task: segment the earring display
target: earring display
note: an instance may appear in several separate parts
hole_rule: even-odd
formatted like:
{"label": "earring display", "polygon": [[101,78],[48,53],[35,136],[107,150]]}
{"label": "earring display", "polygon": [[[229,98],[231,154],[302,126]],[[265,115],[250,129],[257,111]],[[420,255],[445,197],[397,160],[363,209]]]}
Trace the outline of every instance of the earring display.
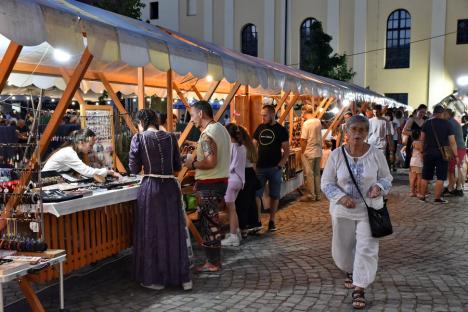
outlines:
{"label": "earring display", "polygon": [[114,131],[113,108],[108,106],[97,107],[87,105],[89,106],[85,106],[86,112],[85,119],[86,123],[86,127],[93,131],[97,135],[92,149],[88,154],[89,165],[98,168],[113,168],[115,163],[114,142]]}

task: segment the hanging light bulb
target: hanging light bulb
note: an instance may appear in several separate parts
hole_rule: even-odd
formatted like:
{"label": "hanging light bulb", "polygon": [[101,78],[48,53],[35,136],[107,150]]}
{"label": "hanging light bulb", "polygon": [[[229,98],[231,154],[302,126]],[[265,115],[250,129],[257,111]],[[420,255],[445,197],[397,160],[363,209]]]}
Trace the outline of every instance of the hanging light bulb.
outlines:
{"label": "hanging light bulb", "polygon": [[61,63],[65,63],[69,61],[71,59],[71,55],[68,53],[60,49],[54,49],[54,57],[57,61]]}

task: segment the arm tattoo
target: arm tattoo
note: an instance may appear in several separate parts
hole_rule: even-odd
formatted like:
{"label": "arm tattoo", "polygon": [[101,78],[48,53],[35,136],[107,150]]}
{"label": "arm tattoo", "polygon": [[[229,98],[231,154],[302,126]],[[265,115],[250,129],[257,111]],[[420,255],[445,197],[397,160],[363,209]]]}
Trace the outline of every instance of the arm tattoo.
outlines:
{"label": "arm tattoo", "polygon": [[212,138],[206,135],[203,135],[201,145],[202,150],[205,156],[216,155],[217,150],[216,145],[216,144]]}

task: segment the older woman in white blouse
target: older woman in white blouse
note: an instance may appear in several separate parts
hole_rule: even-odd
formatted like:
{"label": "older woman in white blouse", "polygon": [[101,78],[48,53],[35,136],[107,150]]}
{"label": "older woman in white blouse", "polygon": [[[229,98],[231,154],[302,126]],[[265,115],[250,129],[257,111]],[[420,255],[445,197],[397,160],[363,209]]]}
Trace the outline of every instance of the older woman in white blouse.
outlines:
{"label": "older woman in white blouse", "polygon": [[344,286],[350,289],[354,288],[352,304],[354,308],[360,309],[366,306],[364,291],[375,279],[378,263],[379,239],[372,237],[366,207],[353,182],[348,171],[342,150],[343,147],[353,174],[368,205],[376,209],[383,208],[383,196],[389,192],[393,178],[390,173],[385,156],[382,151],[366,143],[369,127],[368,118],[357,115],[350,118],[346,123],[346,129],[348,137],[348,144],[334,150],[331,154],[324,169],[320,187],[330,201],[330,212],[332,220],[333,237],[332,242],[332,255],[336,265],[347,274]]}

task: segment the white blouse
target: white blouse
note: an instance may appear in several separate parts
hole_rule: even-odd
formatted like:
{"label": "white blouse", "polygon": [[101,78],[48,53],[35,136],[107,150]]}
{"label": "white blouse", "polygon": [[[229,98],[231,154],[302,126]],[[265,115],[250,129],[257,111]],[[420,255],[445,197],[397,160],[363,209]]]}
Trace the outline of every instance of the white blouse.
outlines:
{"label": "white blouse", "polygon": [[[337,148],[331,154],[325,166],[321,181],[321,188],[330,202],[330,214],[335,217],[351,219],[352,220],[363,220],[368,218],[366,207],[353,182],[350,176],[341,148]],[[351,157],[345,150],[351,169],[368,206],[377,209],[383,208],[383,196],[372,198],[367,197],[368,193],[372,186],[376,185],[380,187],[382,191],[382,195],[386,195],[390,190],[393,178],[391,174],[385,157],[382,151],[371,145],[366,153],[360,157]],[[352,197],[356,204],[356,207],[351,209],[337,203],[345,195]]]}
{"label": "white blouse", "polygon": [[81,160],[75,150],[70,146],[60,149],[50,156],[43,168],[42,171],[52,171],[63,172],[68,171],[71,169],[86,177],[92,177],[95,175],[103,176],[107,176],[107,169],[103,168],[99,169],[88,166]]}

